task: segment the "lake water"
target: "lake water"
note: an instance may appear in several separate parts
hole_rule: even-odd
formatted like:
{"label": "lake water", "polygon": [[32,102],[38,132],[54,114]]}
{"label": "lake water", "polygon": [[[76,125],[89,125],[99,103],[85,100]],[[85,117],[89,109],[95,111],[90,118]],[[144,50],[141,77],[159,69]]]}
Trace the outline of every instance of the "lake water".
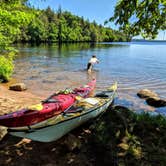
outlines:
{"label": "lake water", "polygon": [[[133,42],[127,43],[99,43],[94,45],[85,43],[73,44],[65,44],[58,46],[57,44],[49,45],[32,46],[28,45],[20,45],[16,47],[20,52],[15,61],[15,68],[14,77],[22,82],[26,83],[28,87],[28,91],[43,97],[46,97],[58,90],[68,87],[76,87],[86,83],[94,77],[97,79],[97,84],[96,91],[102,90],[110,86],[114,81],[118,81],[118,91],[116,103],[127,106],[136,110],[154,110],[154,108],[146,105],[145,101],[138,98],[136,94],[141,89],[147,88],[156,92],[162,98],[166,98],[166,42]],[[89,59],[94,53],[100,61],[100,63],[94,66],[94,71],[90,74],[87,73],[86,66]]]}

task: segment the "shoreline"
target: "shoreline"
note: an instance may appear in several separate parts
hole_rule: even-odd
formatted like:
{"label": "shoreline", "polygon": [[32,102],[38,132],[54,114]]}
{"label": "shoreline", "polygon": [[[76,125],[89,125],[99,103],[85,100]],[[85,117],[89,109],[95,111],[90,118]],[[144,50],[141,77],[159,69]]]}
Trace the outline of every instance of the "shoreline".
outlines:
{"label": "shoreline", "polygon": [[9,85],[12,83],[10,82],[8,83],[1,83],[0,86],[0,115],[1,115],[17,111],[18,110],[27,107],[27,106],[39,103],[42,99],[42,97],[36,95],[30,92],[26,91],[15,91],[9,90]]}

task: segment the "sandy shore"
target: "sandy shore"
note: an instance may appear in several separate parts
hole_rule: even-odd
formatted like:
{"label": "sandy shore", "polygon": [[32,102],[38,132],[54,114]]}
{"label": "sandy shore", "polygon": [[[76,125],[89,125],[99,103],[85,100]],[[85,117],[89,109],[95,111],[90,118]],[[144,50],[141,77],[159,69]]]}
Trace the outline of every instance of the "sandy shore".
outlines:
{"label": "sandy shore", "polygon": [[7,113],[16,111],[22,108],[24,108],[30,105],[39,103],[42,99],[42,97],[37,96],[27,91],[17,92],[19,91],[13,91],[9,90],[8,85],[9,84],[0,84],[0,115],[6,114]]}

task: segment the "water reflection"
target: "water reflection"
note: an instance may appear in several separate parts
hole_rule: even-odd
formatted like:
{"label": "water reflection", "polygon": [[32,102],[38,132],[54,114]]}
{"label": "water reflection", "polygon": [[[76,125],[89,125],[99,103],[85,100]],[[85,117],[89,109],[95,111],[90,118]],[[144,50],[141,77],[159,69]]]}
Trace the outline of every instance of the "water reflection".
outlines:
{"label": "water reflection", "polygon": [[[140,89],[147,88],[156,92],[162,97],[166,99],[166,58],[165,54],[166,50],[166,44],[152,44],[126,43],[99,43],[95,44],[87,43],[79,43],[75,44],[66,44],[58,45],[58,44],[34,46],[28,45],[18,45],[15,47],[21,51],[15,61],[15,68],[14,77],[19,80],[26,83],[29,87],[29,91],[41,96],[45,96],[49,95],[53,92],[68,87],[75,87],[86,83],[93,78],[97,78],[97,86],[96,90],[99,91],[109,87],[114,81],[118,81],[118,95],[119,99],[118,102],[133,108],[154,110],[146,105],[143,100],[138,99],[136,94]],[[88,74],[86,70],[86,66],[89,59],[94,53],[100,61],[100,64],[96,65],[91,74]],[[123,102],[123,100],[127,100],[127,102]]]}

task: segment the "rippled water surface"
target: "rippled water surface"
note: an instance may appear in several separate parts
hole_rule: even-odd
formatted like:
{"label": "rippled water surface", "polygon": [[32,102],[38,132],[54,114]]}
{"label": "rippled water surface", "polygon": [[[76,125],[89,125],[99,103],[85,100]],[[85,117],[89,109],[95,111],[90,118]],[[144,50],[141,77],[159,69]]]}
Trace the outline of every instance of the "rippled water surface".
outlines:
{"label": "rippled water surface", "polygon": [[[35,46],[23,45],[16,46],[16,48],[20,50],[20,54],[15,61],[15,70],[14,77],[19,80],[27,84],[29,90],[37,95],[46,97],[55,91],[69,87],[76,87],[86,83],[94,77],[97,79],[97,91],[101,90],[111,85],[114,81],[118,81],[118,98],[117,102],[135,109],[148,110],[153,110],[154,108],[147,106],[142,99],[139,99],[136,94],[140,89],[148,88],[158,93],[161,98],[166,98],[166,42],[133,42],[129,43],[101,43],[93,45],[91,44],[65,44],[61,46],[54,44],[50,46],[46,45]],[[89,75],[86,70],[86,66],[89,59],[95,53],[100,61],[100,63],[94,66],[94,71]]]}

